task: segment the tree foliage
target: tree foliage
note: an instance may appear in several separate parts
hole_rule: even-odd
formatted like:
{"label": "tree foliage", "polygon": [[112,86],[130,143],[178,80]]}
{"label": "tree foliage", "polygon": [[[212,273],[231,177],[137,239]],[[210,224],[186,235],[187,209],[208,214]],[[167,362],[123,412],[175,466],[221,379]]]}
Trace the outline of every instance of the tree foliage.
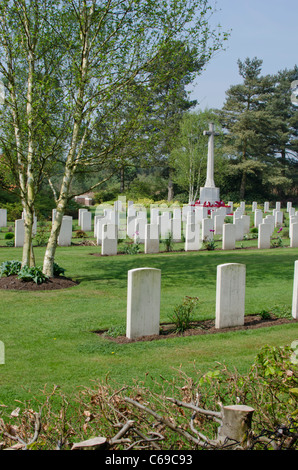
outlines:
{"label": "tree foliage", "polygon": [[[173,178],[176,183],[184,190],[188,192],[188,199],[191,204],[198,198],[200,187],[204,185],[206,177],[208,146],[208,137],[203,135],[203,131],[208,129],[209,122],[213,122],[217,123],[217,130],[221,129],[218,118],[212,110],[206,110],[204,111],[192,112],[184,114],[180,126],[180,130],[175,142],[175,146],[172,151],[170,157],[170,166],[174,169]],[[217,137],[215,143],[215,172],[219,173],[218,169],[224,165],[224,160],[221,153],[222,137]]]}
{"label": "tree foliage", "polygon": [[257,184],[263,186],[263,193],[268,188],[275,187],[279,193],[282,187],[285,191],[293,184],[286,166],[297,156],[297,109],[291,102],[291,82],[297,75],[297,67],[290,71],[282,71],[274,75],[261,76],[262,60],[255,58],[251,59],[247,58],[243,61],[238,61],[239,73],[243,80],[242,84],[231,86],[226,93],[226,100],[220,114],[223,127],[227,130],[226,144],[224,149],[230,159],[230,175],[236,175],[235,185],[238,180],[239,199],[244,199],[247,192],[255,191]]}
{"label": "tree foliage", "polygon": [[[35,198],[42,180],[46,176],[52,176],[59,164],[61,171],[60,187],[56,188],[57,210],[44,260],[44,272],[51,276],[57,241],[64,213],[71,196],[70,189],[75,173],[93,164],[104,169],[110,162],[115,163],[115,153],[123,155],[132,130],[134,135],[147,107],[147,99],[142,107],[141,100],[136,100],[137,108],[129,117],[128,121],[120,121],[116,110],[121,112],[122,98],[129,98],[140,92],[150,79],[150,71],[159,64],[169,48],[178,41],[191,48],[196,47],[199,62],[207,63],[214,51],[218,50],[226,36],[219,31],[210,30],[208,19],[211,9],[207,0],[183,1],[172,0],[168,2],[147,0],[76,1],[50,0],[41,3],[34,0],[5,0],[0,7],[0,37],[1,71],[6,93],[6,102],[1,115],[3,122],[1,140],[2,153],[18,187],[25,211],[25,241],[23,253],[23,264],[34,263],[32,248],[32,229]],[[155,75],[154,86],[155,90],[171,75],[175,80],[176,71],[165,68]],[[100,124],[103,131],[99,140],[96,130]],[[113,121],[115,117],[117,123],[115,132]]]}

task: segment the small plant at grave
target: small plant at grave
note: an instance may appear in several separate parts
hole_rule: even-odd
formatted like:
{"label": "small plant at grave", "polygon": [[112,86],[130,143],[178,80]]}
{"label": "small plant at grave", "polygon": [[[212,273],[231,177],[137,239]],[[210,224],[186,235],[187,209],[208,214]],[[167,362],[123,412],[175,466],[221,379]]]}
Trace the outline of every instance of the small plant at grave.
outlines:
{"label": "small plant at grave", "polygon": [[138,242],[138,241],[134,243],[129,243],[124,246],[123,251],[124,254],[132,255],[137,254],[140,252],[140,246]]}
{"label": "small plant at grave", "polygon": [[274,306],[271,310],[274,315],[279,318],[286,318],[291,319],[292,317],[292,312],[291,305],[283,305],[281,306],[277,305],[279,306]]}
{"label": "small plant at grave", "polygon": [[271,247],[273,248],[282,247],[284,246],[283,241],[280,235],[277,240],[271,240]]}
{"label": "small plant at grave", "polygon": [[260,316],[263,320],[267,320],[271,318],[271,312],[267,310],[263,310],[260,312]]}
{"label": "small plant at grave", "polygon": [[10,261],[6,261],[0,264],[0,277],[5,276],[17,275],[19,272],[21,268],[21,262],[19,261],[14,260]]}
{"label": "small plant at grave", "polygon": [[213,240],[215,239],[210,240],[206,240],[206,238],[203,242],[203,243],[205,247],[208,251],[213,251],[215,249],[216,245],[215,241]]}
{"label": "small plant at grave", "polygon": [[169,320],[174,323],[176,332],[183,332],[191,327],[191,323],[193,319],[194,312],[197,307],[198,301],[198,297],[192,297],[186,296],[181,304],[175,307],[173,313],[169,315]]}
{"label": "small plant at grave", "polygon": [[47,281],[48,277],[47,276],[43,274],[42,269],[39,267],[33,267],[23,266],[20,270],[18,274],[18,279],[19,279],[25,282],[29,282],[32,281],[36,283],[36,284],[40,284]]}
{"label": "small plant at grave", "polygon": [[173,237],[171,232],[168,232],[167,236],[163,241],[163,242],[165,246],[166,252],[171,252],[173,249]]}
{"label": "small plant at grave", "polygon": [[65,271],[65,269],[61,267],[56,263],[54,261],[53,268],[53,273],[54,277],[57,277],[61,275],[64,275]]}
{"label": "small plant at grave", "polygon": [[105,335],[114,338],[116,338],[120,336],[125,336],[126,334],[126,326],[124,325],[120,325],[118,326],[112,327],[108,329],[105,333]]}

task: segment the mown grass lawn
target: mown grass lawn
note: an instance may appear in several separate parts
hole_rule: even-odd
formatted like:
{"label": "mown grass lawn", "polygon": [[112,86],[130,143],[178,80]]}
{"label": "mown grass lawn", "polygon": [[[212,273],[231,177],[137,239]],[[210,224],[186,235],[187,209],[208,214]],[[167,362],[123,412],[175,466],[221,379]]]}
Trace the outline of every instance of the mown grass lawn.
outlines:
{"label": "mown grass lawn", "polygon": [[[45,386],[49,389],[56,384],[67,394],[74,394],[79,387],[92,385],[94,380],[104,380],[108,377],[121,385],[144,380],[148,386],[153,386],[155,378],[164,377],[168,379],[176,375],[180,367],[189,375],[196,368],[202,371],[213,369],[219,361],[244,373],[250,366],[261,347],[265,345],[287,345],[298,338],[298,323],[283,326],[201,336],[169,338],[156,341],[125,344],[118,344],[94,333],[95,330],[124,326],[126,322],[127,270],[140,267],[154,267],[162,270],[161,322],[167,321],[175,306],[181,302],[186,295],[199,297],[200,302],[197,317],[202,318],[215,318],[216,268],[218,264],[230,262],[244,263],[247,267],[246,282],[246,314],[258,313],[263,310],[277,309],[282,312],[291,310],[294,264],[298,256],[298,249],[280,248],[265,250],[237,250],[229,252],[214,251],[163,253],[156,255],[121,255],[110,257],[93,256],[100,251],[100,247],[88,246],[73,246],[57,249],[56,262],[66,269],[66,275],[79,281],[78,286],[63,290],[38,292],[0,291],[0,340],[5,344],[5,364],[0,365],[0,404],[15,406],[15,400],[25,401],[40,396]],[[21,259],[21,249],[2,247],[0,251],[0,262],[15,259]],[[44,248],[36,247],[35,252],[38,265],[42,263]]]}

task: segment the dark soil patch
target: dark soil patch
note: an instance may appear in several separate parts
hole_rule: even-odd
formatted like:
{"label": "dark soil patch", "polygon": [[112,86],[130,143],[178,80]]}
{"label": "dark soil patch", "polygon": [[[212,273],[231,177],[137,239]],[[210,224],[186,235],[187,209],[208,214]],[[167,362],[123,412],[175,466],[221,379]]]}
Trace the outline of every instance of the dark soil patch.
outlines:
{"label": "dark soil patch", "polygon": [[64,289],[78,285],[78,282],[72,280],[72,279],[61,276],[48,279],[47,281],[37,285],[34,281],[23,281],[18,279],[16,275],[11,276],[5,277],[0,278],[0,289],[15,290],[37,291],[48,290]]}
{"label": "dark soil patch", "polygon": [[204,320],[191,323],[191,327],[182,333],[176,332],[174,330],[174,324],[164,323],[160,325],[160,335],[150,335],[141,337],[134,339],[130,339],[125,336],[112,337],[107,334],[107,330],[93,331],[97,334],[117,343],[130,343],[134,342],[158,340],[169,338],[211,334],[221,333],[239,330],[244,330],[281,325],[288,323],[297,323],[297,320],[293,319],[276,317],[272,315],[270,318],[265,319],[258,315],[247,315],[244,319],[244,326],[239,326],[219,329],[215,327],[215,320]]}

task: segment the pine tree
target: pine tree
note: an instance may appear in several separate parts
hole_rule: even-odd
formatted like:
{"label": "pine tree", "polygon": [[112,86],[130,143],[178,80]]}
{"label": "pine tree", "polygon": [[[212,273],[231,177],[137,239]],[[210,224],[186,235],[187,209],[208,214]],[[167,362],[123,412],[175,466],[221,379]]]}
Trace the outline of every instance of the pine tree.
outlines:
{"label": "pine tree", "polygon": [[238,61],[239,73],[243,80],[242,84],[231,86],[226,93],[226,100],[220,114],[223,127],[228,131],[226,138],[225,152],[229,155],[233,167],[233,171],[239,175],[239,198],[244,200],[246,192],[248,175],[252,175],[256,176],[261,172],[265,170],[267,164],[272,164],[274,156],[273,149],[271,145],[272,133],[272,123],[270,119],[270,115],[267,108],[267,104],[274,90],[274,79],[270,76],[260,76],[261,71],[262,61],[256,58],[251,59],[246,58],[244,62]]}

